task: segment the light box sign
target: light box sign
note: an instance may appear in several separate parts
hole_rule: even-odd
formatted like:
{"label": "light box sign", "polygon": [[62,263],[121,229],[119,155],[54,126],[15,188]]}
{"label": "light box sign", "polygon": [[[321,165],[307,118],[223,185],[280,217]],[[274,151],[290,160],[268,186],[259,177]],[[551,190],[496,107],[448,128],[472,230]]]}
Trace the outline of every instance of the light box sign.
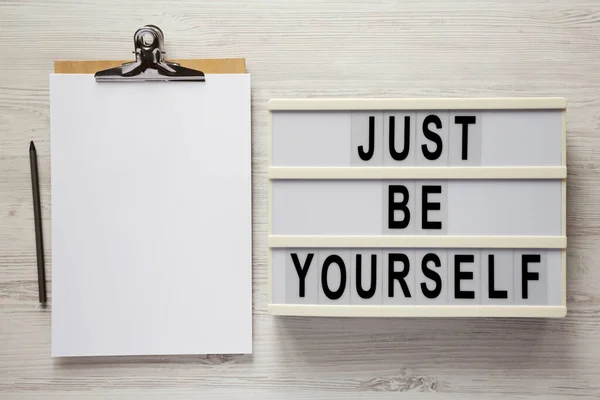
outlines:
{"label": "light box sign", "polygon": [[350,316],[412,316],[561,317],[566,315],[566,100],[561,98],[529,98],[521,99],[378,99],[270,100],[269,105],[269,312],[278,315]]}

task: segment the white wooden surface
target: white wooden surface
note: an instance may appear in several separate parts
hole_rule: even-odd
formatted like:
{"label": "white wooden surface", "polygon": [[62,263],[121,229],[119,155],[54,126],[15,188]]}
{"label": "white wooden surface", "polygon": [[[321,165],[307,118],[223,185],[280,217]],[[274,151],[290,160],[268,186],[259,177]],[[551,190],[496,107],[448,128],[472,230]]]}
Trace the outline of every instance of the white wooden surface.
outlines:
{"label": "white wooden surface", "polygon": [[[508,398],[521,399],[596,398],[600,395],[600,267],[600,134],[600,4],[596,0],[424,1],[313,0],[305,2],[285,0],[259,1],[47,1],[3,0],[0,9],[0,399],[192,398],[319,399],[400,398],[398,391],[410,392],[404,398],[432,399],[437,391],[452,399]],[[315,97],[461,97],[565,96],[568,101],[568,317],[556,320],[460,319],[336,319],[280,318],[266,315],[267,299],[267,102],[270,98]],[[50,311],[38,306],[28,150],[29,140],[34,139],[39,150],[47,256],[50,261],[50,212],[48,76],[56,59],[123,59],[131,55],[133,31],[147,22],[159,25],[165,33],[168,55],[173,58],[212,57],[246,57],[253,84],[254,356],[162,357],[55,360],[50,358]]]}

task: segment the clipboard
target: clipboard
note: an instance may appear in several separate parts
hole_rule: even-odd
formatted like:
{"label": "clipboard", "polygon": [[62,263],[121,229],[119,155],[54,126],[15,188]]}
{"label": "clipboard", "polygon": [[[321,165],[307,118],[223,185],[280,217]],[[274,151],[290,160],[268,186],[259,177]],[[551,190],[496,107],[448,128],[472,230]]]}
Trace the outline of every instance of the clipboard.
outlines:
{"label": "clipboard", "polygon": [[[226,59],[182,59],[174,61],[188,68],[199,69],[208,74],[224,74],[228,73],[233,74],[242,73],[246,73],[245,58],[228,58]],[[104,60],[82,61],[54,61],[54,72],[58,74],[93,74],[101,70],[117,67],[127,62],[124,60]]]}
{"label": "clipboard", "polygon": [[[161,30],[153,25],[145,25],[134,34],[135,61],[56,61],[50,78],[53,268],[52,357],[202,354],[252,354],[252,233],[250,105],[250,75],[246,74],[245,59],[199,59],[166,61]],[[154,41],[147,46],[139,40],[145,32],[153,35]]]}

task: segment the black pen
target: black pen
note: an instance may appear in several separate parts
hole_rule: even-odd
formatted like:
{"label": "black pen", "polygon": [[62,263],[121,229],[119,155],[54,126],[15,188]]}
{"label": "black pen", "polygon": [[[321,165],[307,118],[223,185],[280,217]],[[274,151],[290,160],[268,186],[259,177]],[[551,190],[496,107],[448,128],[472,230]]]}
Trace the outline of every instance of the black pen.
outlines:
{"label": "black pen", "polygon": [[33,141],[31,141],[29,150],[32,187],[34,216],[37,260],[38,283],[39,299],[40,303],[45,304],[47,300],[46,290],[45,267],[42,226],[41,205],[38,174],[37,155],[35,146]]}

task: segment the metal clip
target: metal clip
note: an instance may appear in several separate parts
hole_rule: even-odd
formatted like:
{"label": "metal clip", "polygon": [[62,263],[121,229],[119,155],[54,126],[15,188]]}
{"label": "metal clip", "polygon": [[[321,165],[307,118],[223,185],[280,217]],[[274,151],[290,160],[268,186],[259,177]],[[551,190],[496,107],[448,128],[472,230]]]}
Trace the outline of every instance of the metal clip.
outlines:
{"label": "metal clip", "polygon": [[97,82],[138,81],[188,81],[205,82],[204,72],[180,66],[178,63],[169,62],[164,59],[164,35],[160,28],[154,25],[147,25],[135,31],[134,38],[134,45],[136,61],[126,63],[121,66],[99,71],[94,75]]}

